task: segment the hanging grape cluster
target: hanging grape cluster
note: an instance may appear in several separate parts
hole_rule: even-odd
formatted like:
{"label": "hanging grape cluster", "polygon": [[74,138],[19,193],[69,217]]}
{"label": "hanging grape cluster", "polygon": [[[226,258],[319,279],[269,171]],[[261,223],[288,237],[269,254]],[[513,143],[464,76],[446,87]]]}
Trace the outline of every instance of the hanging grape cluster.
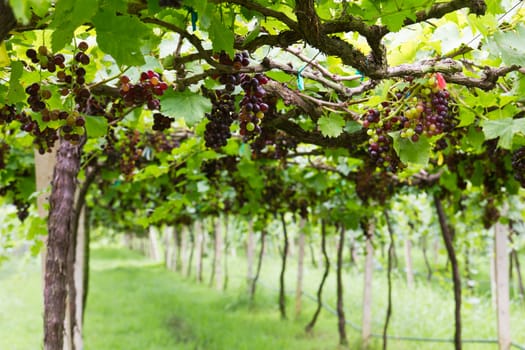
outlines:
{"label": "hanging grape cluster", "polygon": [[260,134],[254,140],[251,145],[252,153],[252,157],[256,159],[262,158],[279,159],[284,160],[291,151],[295,150],[298,144],[297,140],[293,137],[280,130],[265,128],[263,128]]}
{"label": "hanging grape cluster", "polygon": [[155,131],[163,131],[170,128],[171,124],[174,120],[174,118],[166,116],[160,113],[154,113],[153,116],[154,123],[152,129]]}
{"label": "hanging grape cluster", "polygon": [[514,172],[514,177],[518,182],[522,185],[520,186],[525,188],[525,147],[521,147],[514,151],[514,152],[512,156],[512,168]]}
{"label": "hanging grape cluster", "polygon": [[169,86],[167,83],[162,81],[160,75],[152,70],[141,73],[139,82],[135,84],[131,83],[130,78],[126,76],[122,76],[120,79],[120,93],[127,107],[138,106],[146,104],[149,110],[160,110],[160,102],[157,97],[163,95]]}
{"label": "hanging grape cluster", "polygon": [[[90,64],[90,58],[85,52],[89,47],[87,43],[82,41],[77,45],[77,51],[72,60],[68,62],[63,54],[59,53],[54,54],[46,46],[42,45],[36,50],[31,48],[26,51],[26,56],[31,62],[27,64],[28,69],[33,70],[46,71],[54,74],[50,77],[41,79],[28,85],[25,90],[30,111],[19,111],[13,106],[0,106],[0,124],[6,124],[16,121],[20,123],[20,129],[33,136],[33,142],[39,153],[43,154],[51,149],[61,134],[64,139],[77,144],[85,133],[85,120],[81,113],[86,113],[94,109],[91,105],[91,93],[85,84],[86,69],[81,66]],[[50,101],[54,94],[47,83],[56,84],[59,88],[59,93],[65,101],[63,105],[71,108],[52,109]]]}
{"label": "hanging grape cluster", "polygon": [[5,169],[7,163],[7,159],[9,155],[10,148],[8,144],[7,143],[2,141],[1,143],[0,141],[0,170]]}
{"label": "hanging grape cluster", "polygon": [[[234,73],[226,73],[214,76],[222,84],[224,84],[224,88],[215,90],[211,92],[204,89],[204,95],[211,99],[212,105],[212,112],[206,115],[210,122],[206,125],[206,129],[204,137],[207,147],[217,149],[225,145],[231,136],[230,127],[235,120],[239,120],[240,134],[246,141],[261,133],[260,123],[269,107],[263,99],[266,94],[263,85],[268,82],[268,78],[261,73],[257,73],[252,76],[246,73],[235,72],[250,64],[248,52],[236,53],[233,59],[224,52],[213,56],[219,63],[233,68]],[[235,103],[235,98],[231,95],[235,90],[235,86],[239,86],[243,89],[244,95],[240,103],[239,113],[236,112]]]}
{"label": "hanging grape cluster", "polygon": [[408,139],[415,143],[423,136],[431,137],[451,131],[457,124],[457,112],[454,107],[450,94],[445,88],[446,83],[441,75],[437,74],[429,78],[419,79],[406,78],[404,82],[390,91],[390,100],[382,102],[377,108],[369,109],[362,117],[362,126],[366,128],[369,138],[367,150],[372,160],[378,168],[395,172],[401,164],[392,148],[393,141],[389,133],[394,132],[399,132],[399,136],[404,139]]}

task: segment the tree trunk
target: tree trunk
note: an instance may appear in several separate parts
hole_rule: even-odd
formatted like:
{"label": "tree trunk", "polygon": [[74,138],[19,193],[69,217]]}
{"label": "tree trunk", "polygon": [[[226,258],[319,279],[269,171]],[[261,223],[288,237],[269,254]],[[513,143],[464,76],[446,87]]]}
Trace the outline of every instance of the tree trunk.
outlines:
{"label": "tree trunk", "polygon": [[345,239],[345,228],[342,224],[340,228],[339,240],[337,250],[337,308],[338,324],[339,340],[339,344],[344,346],[348,345],[348,340],[346,334],[346,322],[344,310],[344,295],[342,274],[343,266],[343,251]]}
{"label": "tree trunk", "polygon": [[406,271],[407,285],[409,289],[413,289],[414,285],[414,275],[413,271],[412,254],[412,242],[408,236],[405,240],[405,267]]}
{"label": "tree trunk", "polygon": [[188,227],[187,229],[188,243],[190,246],[189,254],[188,259],[187,268],[186,273],[187,271],[187,277],[191,276],[193,262],[193,258],[195,253],[196,245],[197,245],[196,238],[197,233],[195,228],[197,224],[195,223],[192,227]]}
{"label": "tree trunk", "polygon": [[250,294],[250,301],[253,303],[255,295],[257,282],[260,275],[265,248],[265,239],[266,233],[264,228],[261,232],[260,240],[261,242],[260,252],[259,252],[257,268],[255,275],[251,283]]}
{"label": "tree trunk", "polygon": [[495,243],[495,265],[497,313],[498,335],[499,350],[509,350],[511,346],[511,336],[510,331],[511,327],[510,320],[509,280],[508,268],[509,264],[509,256],[507,252],[508,244],[507,239],[508,233],[504,225],[498,222],[494,225]]}
{"label": "tree trunk", "polygon": [[426,268],[427,268],[427,281],[430,281],[432,277],[433,271],[428,257],[427,248],[427,238],[424,236],[422,239],[421,246],[422,244],[422,252]]}
{"label": "tree trunk", "polygon": [[9,1],[2,0],[0,3],[0,45],[8,36],[10,31],[16,26],[17,22],[11,7],[10,8]]}
{"label": "tree trunk", "polygon": [[372,242],[374,231],[374,224],[371,219],[367,218],[361,223],[366,239],[366,248],[365,267],[364,280],[363,303],[362,326],[362,344],[364,349],[368,348],[372,332],[371,328],[372,316],[372,285],[373,263],[373,258],[374,250]]}
{"label": "tree trunk", "polygon": [[322,241],[321,243],[324,260],[325,269],[323,274],[322,279],[317,292],[317,307],[315,312],[311,320],[305,328],[305,332],[311,332],[316,323],[319,315],[322,308],[322,293],[324,285],[330,269],[330,263],[326,247],[326,225],[324,219],[321,222],[321,229]]}
{"label": "tree trunk", "polygon": [[450,262],[452,267],[452,276],[454,287],[455,309],[455,327],[454,344],[456,350],[461,350],[462,346],[461,337],[461,282],[456,254],[453,245],[453,237],[452,228],[448,223],[440,198],[434,193],[434,202],[437,212],[440,226],[448,256]]}
{"label": "tree trunk", "polygon": [[388,285],[387,296],[387,307],[385,321],[383,329],[383,350],[387,350],[388,328],[392,312],[392,270],[394,250],[394,234],[389,215],[388,210],[384,209],[383,211],[386,222],[390,240],[388,251],[387,264],[387,281]]}
{"label": "tree trunk", "polygon": [[255,253],[255,237],[253,229],[253,220],[250,220],[248,228],[248,233],[246,249],[247,263],[247,281],[250,286],[253,276],[254,261]]}
{"label": "tree trunk", "polygon": [[302,292],[303,294],[302,286],[303,282],[304,262],[305,239],[305,235],[304,231],[306,220],[305,218],[301,217],[299,224],[298,250],[298,263],[297,278],[295,300],[295,317],[297,318],[300,316],[302,307]]}
{"label": "tree trunk", "polygon": [[285,279],[286,265],[288,253],[288,237],[286,224],[283,212],[281,215],[281,220],[283,232],[283,240],[282,263],[279,284],[279,306],[280,314],[282,319],[287,319],[286,311],[286,307],[285,284]]}
{"label": "tree trunk", "polygon": [[77,174],[79,170],[82,145],[74,145],[62,139],[57,154],[57,163],[54,171],[49,213],[48,226],[47,254],[45,268],[44,307],[44,350],[59,350],[63,348],[64,342],[63,336],[67,294],[67,273],[72,270],[67,267],[68,254],[71,237],[71,223],[73,219]]}
{"label": "tree trunk", "polygon": [[[517,280],[518,287],[520,299],[521,299],[523,303],[525,300],[525,290],[522,277],[519,258],[519,255],[516,249],[513,247],[511,251],[510,256],[511,262],[513,262],[514,269],[516,270]],[[512,220],[509,227],[509,242],[513,244],[513,225]]]}
{"label": "tree trunk", "polygon": [[173,252],[173,260],[172,264],[174,272],[175,271],[182,271],[182,262],[184,251],[183,253],[182,246],[182,227],[180,226],[175,225],[174,224],[172,233],[173,237],[173,245],[174,243]]}

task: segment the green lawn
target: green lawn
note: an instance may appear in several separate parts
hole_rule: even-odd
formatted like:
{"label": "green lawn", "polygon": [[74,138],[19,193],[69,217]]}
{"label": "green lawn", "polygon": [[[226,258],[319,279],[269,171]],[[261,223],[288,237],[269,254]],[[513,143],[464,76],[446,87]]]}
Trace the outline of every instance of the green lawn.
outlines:
{"label": "green lawn", "polygon": [[[244,262],[240,259],[230,259],[230,291],[223,293],[207,287],[209,274],[205,274],[206,283],[202,285],[173,273],[133,252],[116,248],[96,248],[92,254],[90,289],[85,322],[85,342],[87,350],[100,350],[229,349],[308,349],[337,349],[336,317],[324,310],[321,314],[313,335],[306,335],[303,330],[314,310],[314,303],[305,297],[303,314],[297,321],[293,316],[292,294],[289,304],[290,321],[280,321],[277,307],[278,258],[267,256],[255,307],[249,305],[244,290]],[[42,335],[41,316],[41,294],[40,267],[37,261],[31,260],[23,264],[8,263],[0,266],[0,350],[39,349]],[[451,339],[453,332],[453,303],[450,285],[443,279],[430,285],[419,281],[413,291],[407,289],[401,275],[395,281],[393,313],[390,330],[391,334],[399,335]],[[496,338],[495,317],[488,298],[484,297],[477,301],[465,302],[463,310],[464,338]],[[347,319],[359,326],[361,310],[362,277],[359,271],[351,270],[345,276]],[[385,311],[386,293],[384,271],[376,271],[374,285],[374,333],[381,333]],[[517,343],[525,344],[525,309],[514,303],[512,316],[513,338]],[[409,349],[440,350],[453,349],[452,344],[397,341],[390,340],[389,349]],[[314,295],[321,271],[309,268],[306,275],[307,292]],[[335,277],[332,270],[325,292],[326,300],[330,305],[335,305]],[[352,349],[358,349],[359,332],[348,326],[347,331]],[[292,260],[287,276],[287,290],[293,291],[295,266]],[[496,345],[466,344],[464,348],[468,350],[496,349]],[[378,339],[372,344],[379,349],[381,344]],[[205,267],[209,270],[210,258],[206,258]]]}

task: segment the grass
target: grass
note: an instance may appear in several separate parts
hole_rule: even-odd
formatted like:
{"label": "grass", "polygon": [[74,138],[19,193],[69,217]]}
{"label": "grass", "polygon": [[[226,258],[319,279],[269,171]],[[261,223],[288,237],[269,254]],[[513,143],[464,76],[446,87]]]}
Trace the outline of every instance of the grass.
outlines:
{"label": "grass", "polygon": [[[293,316],[293,288],[295,284],[295,267],[293,258],[287,273],[288,309],[290,319],[284,322],[279,319],[276,290],[278,281],[279,259],[274,256],[265,257],[256,305],[250,305],[245,292],[245,262],[240,258],[230,258],[230,289],[223,293],[207,287],[211,257],[205,260],[205,284],[199,285],[194,280],[169,271],[136,253],[119,248],[96,248],[92,253],[90,287],[85,324],[85,350],[163,350],[167,349],[238,350],[297,349],[314,350],[337,349],[336,317],[324,310],[312,335],[305,335],[304,328],[314,311],[315,303],[304,297],[304,312],[297,320]],[[42,333],[41,319],[42,309],[40,266],[36,260],[29,260],[22,264],[8,263],[0,266],[0,349],[11,350],[40,349]],[[451,286],[445,278],[435,278],[431,285],[419,280],[413,290],[408,290],[400,273],[396,273],[393,292],[394,306],[389,334],[407,336],[450,339],[453,335],[453,303]],[[462,312],[464,327],[463,338],[496,338],[496,323],[489,297],[483,295],[475,302],[465,302]],[[347,319],[355,325],[360,325],[362,292],[362,274],[356,268],[345,273],[345,304]],[[386,306],[386,283],[384,271],[376,270],[373,288],[373,329],[375,333],[381,333]],[[390,340],[388,348],[394,350],[441,350],[454,349],[451,343],[427,343]],[[512,308],[512,334],[514,342],[525,344],[525,310],[515,302]],[[305,291],[314,296],[321,274],[320,270],[309,267],[306,274]],[[324,292],[326,303],[335,306],[335,275],[332,270]],[[349,349],[359,349],[359,332],[348,325]],[[464,350],[497,349],[495,344],[466,344]],[[374,338],[372,349],[380,348],[381,342]]]}

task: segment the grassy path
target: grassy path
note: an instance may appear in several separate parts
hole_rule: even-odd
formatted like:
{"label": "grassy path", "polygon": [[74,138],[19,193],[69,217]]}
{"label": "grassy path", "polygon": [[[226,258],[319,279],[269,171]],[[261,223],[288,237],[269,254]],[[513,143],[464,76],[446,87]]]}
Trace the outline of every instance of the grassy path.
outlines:
{"label": "grassy path", "polygon": [[[280,321],[277,306],[277,282],[278,260],[269,258],[263,268],[256,307],[249,307],[241,277],[244,273],[244,261],[231,259],[230,291],[222,293],[168,271],[158,264],[154,264],[135,252],[113,248],[97,248],[92,251],[90,290],[85,321],[85,350],[286,350],[337,350],[336,318],[324,310],[321,314],[313,335],[305,336],[304,327],[313,313],[314,303],[305,299],[303,316],[298,320]],[[41,322],[42,308],[40,265],[36,259],[22,264],[9,262],[0,267],[0,350],[36,350],[41,348],[42,328]],[[406,290],[402,276],[397,276],[394,291],[394,312],[392,320],[391,334],[436,338],[451,338],[453,326],[451,293],[447,286],[416,284],[415,290]],[[490,298],[484,298],[476,304],[465,303],[463,314],[465,326],[465,338],[495,338],[495,318],[490,306]],[[345,302],[348,320],[360,324],[362,277],[358,271],[345,274]],[[383,273],[377,271],[374,283],[374,331],[380,333],[384,316],[386,293]],[[452,344],[392,341],[388,342],[390,350],[453,350]],[[525,317],[521,306],[513,303],[513,339],[519,343],[525,343]],[[310,294],[314,294],[319,278],[319,271],[308,269],[305,288]],[[334,274],[329,277],[324,299],[331,305],[335,305]],[[359,333],[347,326],[351,349],[358,349]],[[496,345],[466,344],[464,350],[482,350],[497,349]],[[287,276],[287,290],[292,292],[294,284],[294,267],[292,263]],[[293,297],[289,297],[289,311],[291,315]],[[373,349],[379,349],[381,344],[377,340]],[[209,269],[208,258],[204,266]]]}

